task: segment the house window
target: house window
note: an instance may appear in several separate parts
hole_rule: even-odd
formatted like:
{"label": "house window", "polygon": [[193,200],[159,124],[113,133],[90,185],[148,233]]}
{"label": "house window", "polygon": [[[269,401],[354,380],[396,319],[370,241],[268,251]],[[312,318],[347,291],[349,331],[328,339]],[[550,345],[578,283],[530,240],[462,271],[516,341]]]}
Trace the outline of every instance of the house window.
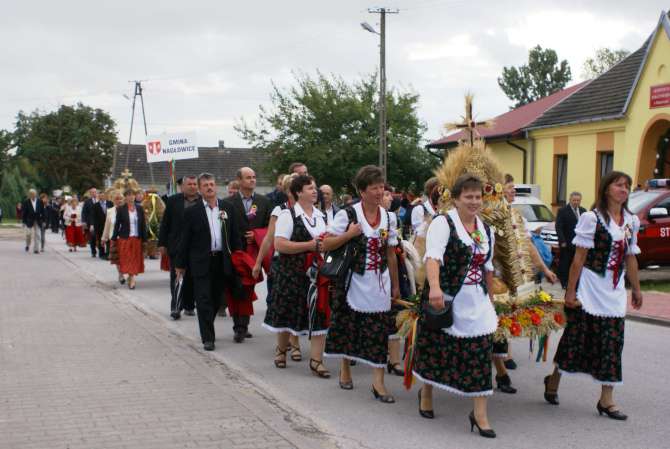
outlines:
{"label": "house window", "polygon": [[566,204],[567,186],[567,165],[568,159],[567,155],[556,155],[554,162],[554,170],[555,190],[554,203],[559,206],[562,206]]}
{"label": "house window", "polygon": [[613,160],[614,156],[612,151],[608,152],[599,152],[598,177],[598,185],[601,179],[613,170]]}

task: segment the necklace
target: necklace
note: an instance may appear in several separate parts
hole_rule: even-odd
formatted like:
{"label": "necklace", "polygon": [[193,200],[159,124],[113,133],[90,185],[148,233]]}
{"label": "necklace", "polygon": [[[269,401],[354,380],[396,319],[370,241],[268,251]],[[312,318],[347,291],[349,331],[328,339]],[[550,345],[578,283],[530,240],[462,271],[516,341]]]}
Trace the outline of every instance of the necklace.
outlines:
{"label": "necklace", "polygon": [[310,220],[310,218],[308,218],[306,214],[303,214],[303,216],[306,222],[311,228],[315,228],[317,224],[317,218],[314,214],[313,219],[313,224]]}

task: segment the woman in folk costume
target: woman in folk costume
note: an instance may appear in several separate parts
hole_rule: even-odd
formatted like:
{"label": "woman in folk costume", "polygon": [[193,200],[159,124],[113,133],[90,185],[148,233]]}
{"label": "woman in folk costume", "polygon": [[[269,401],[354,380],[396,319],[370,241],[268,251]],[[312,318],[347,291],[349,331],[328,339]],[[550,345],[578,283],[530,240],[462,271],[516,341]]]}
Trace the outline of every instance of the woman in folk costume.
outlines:
{"label": "woman in folk costume", "polygon": [[449,192],[455,208],[434,218],[427,232],[425,261],[427,284],[422,301],[428,301],[433,310],[439,311],[445,308],[446,300],[452,301],[453,324],[449,328],[435,329],[426,326],[425,316],[419,320],[414,357],[414,376],[425,384],[419,392],[419,413],[426,418],[433,419],[432,400],[433,386],[463,396],[474,398],[474,409],[469,416],[471,428],[477,427],[481,436],[492,438],[496,436],[488,421],[487,410],[487,396],[493,394],[491,375],[492,365],[493,335],[497,328],[497,317],[492,302],[491,286],[493,275],[492,263],[494,240],[492,231],[478,216],[482,208],[483,183],[478,177],[466,173],[458,178]]}
{"label": "woman in folk costume", "polygon": [[641,308],[643,300],[639,282],[636,254],[641,253],[636,239],[640,225],[638,217],[629,212],[627,205],[632,179],[626,174],[615,170],[602,179],[594,209],[581,215],[575,230],[576,253],[570,269],[565,301],[567,324],[558,346],[554,361],[556,366],[552,375],[545,377],[545,401],[558,406],[558,390],[561,374],[587,374],[601,385],[601,394],[596,406],[598,412],[616,420],[626,420],[627,416],[620,411],[613,398],[613,387],[622,383],[622,356],[627,298],[624,277],[627,276],[632,286],[632,304],[635,309]]}
{"label": "woman in folk costume", "polygon": [[65,206],[63,216],[65,227],[65,234],[67,246],[69,247],[69,252],[76,252],[78,247],[85,247],[86,243],[81,219],[82,215],[82,206],[79,202],[76,196],[73,196]]}
{"label": "woman in folk costume", "polygon": [[118,208],[122,206],[124,202],[124,198],[121,190],[113,189],[109,194],[114,206],[107,210],[106,218],[101,240],[104,243],[110,242],[109,251],[109,260],[111,264],[116,265],[117,269],[119,282],[121,285],[125,284],[125,276],[121,273],[119,263],[119,254],[116,242],[111,240],[111,236],[116,222],[116,212]]}
{"label": "woman in folk costume", "polygon": [[312,176],[303,175],[293,178],[290,187],[290,194],[298,200],[293,206],[282,211],[277,220],[274,232],[275,238],[274,246],[280,254],[278,267],[275,273],[271,300],[266,315],[263,327],[277,334],[277,345],[274,363],[277,368],[285,368],[290,335],[311,335],[311,354],[309,367],[313,374],[321,378],[329,378],[330,374],[323,364],[322,360],[326,334],[328,330],[328,317],[329,313],[327,291],[326,296],[318,295],[312,317],[310,313],[309,293],[311,281],[307,271],[316,273],[321,257],[323,237],[327,231],[323,213],[314,207],[317,197],[316,185]]}
{"label": "woman in folk costume", "polygon": [[332,250],[350,242],[355,249],[348,282],[336,284],[331,300],[332,318],[326,344],[326,356],[341,358],[340,387],[349,391],[353,386],[349,361],[354,360],[373,367],[373,377],[372,392],[375,398],[384,403],[392,403],[396,400],[388,393],[384,383],[384,369],[387,365],[388,336],[393,333],[394,322],[391,307],[391,298],[399,298],[397,261],[394,247],[398,244],[397,223],[394,216],[381,207],[384,191],[384,179],[381,169],[375,166],[363,166],[354,179],[354,184],[361,198],[359,203],[339,211],[328,228],[329,236],[324,243],[326,250]]}
{"label": "woman in folk costume", "polygon": [[[266,302],[269,308],[272,298],[274,278],[278,269],[279,261],[279,253],[275,250],[273,245],[275,236],[276,223],[282,211],[293,207],[296,201],[290,191],[291,182],[299,175],[295,173],[282,177],[282,192],[286,192],[288,202],[275,206],[271,213],[266,235],[261,244],[252,273],[253,277],[257,279],[260,278],[263,262],[271,251],[275,251],[271,259],[270,268],[270,272],[266,273],[267,279],[267,289]],[[288,350],[291,360],[299,363],[302,359],[299,337],[290,333]]]}
{"label": "woman in folk costume", "polygon": [[116,213],[116,219],[113,230],[112,239],[116,243],[119,259],[119,272],[123,275],[128,275],[128,286],[130,290],[135,289],[136,283],[135,279],[137,275],[144,272],[144,263],[143,244],[147,238],[147,233],[144,212],[141,206],[137,205],[135,199],[136,192],[131,189],[125,189],[124,194],[125,204],[117,208]]}

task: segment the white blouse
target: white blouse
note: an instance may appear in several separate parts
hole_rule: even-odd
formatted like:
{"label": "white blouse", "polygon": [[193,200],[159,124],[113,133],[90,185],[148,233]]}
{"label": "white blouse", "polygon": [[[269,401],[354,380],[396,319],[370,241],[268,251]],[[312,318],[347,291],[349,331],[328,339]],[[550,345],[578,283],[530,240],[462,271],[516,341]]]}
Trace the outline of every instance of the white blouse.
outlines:
{"label": "white blouse", "polygon": [[[465,283],[453,299],[453,326],[442,330],[446,333],[456,337],[473,337],[491,334],[496,331],[498,323],[496,312],[489,297],[480,284],[470,285]],[[450,235],[450,228],[445,216],[436,216],[428,228],[426,239],[426,253],[424,257],[424,261],[430,258],[442,263]],[[477,217],[477,227],[483,233],[482,246],[478,248],[469,234],[465,229],[456,210],[451,208],[448,213],[456,228],[457,235],[462,242],[474,249],[476,253],[487,254],[489,247],[493,248],[495,243],[494,232],[490,233],[490,242],[486,234],[483,222]],[[493,250],[489,258],[483,266],[483,271],[494,271],[492,262]]]}
{"label": "white blouse", "polygon": [[139,236],[138,231],[138,220],[137,209],[136,209],[132,211],[129,210],[129,223],[130,227],[129,232],[129,237],[137,237]]}
{"label": "white blouse", "polygon": [[[308,218],[300,204],[296,203],[293,207],[294,211],[296,217],[301,217],[304,225],[307,230],[314,239],[318,237],[326,232],[326,225],[323,213],[317,209],[313,207],[312,218]],[[282,237],[288,240],[290,240],[293,233],[293,220],[290,209],[284,209],[280,213],[275,226],[275,237]]]}
{"label": "white blouse", "polygon": [[[592,315],[603,317],[626,317],[627,295],[625,288],[625,270],[621,273],[618,283],[614,285],[614,274],[612,270],[607,269],[604,277],[594,272],[585,266],[582,270],[576,295],[585,311]],[[612,238],[613,243],[626,239],[626,233],[631,237],[626,249],[626,255],[635,255],[641,252],[637,239],[640,223],[638,217],[625,211],[623,225],[619,226],[611,216],[608,225],[600,215],[600,221],[606,228]],[[594,248],[594,239],[597,222],[597,212],[589,211],[581,215],[575,229],[575,237],[572,243],[578,247],[589,249]],[[616,256],[615,252],[611,251],[608,265]]]}
{"label": "white blouse", "polygon": [[430,215],[430,217],[435,217],[436,213],[433,208],[429,200],[425,198],[423,204],[418,204],[414,206],[411,212],[411,222],[413,230],[415,235],[420,236],[425,236],[427,229],[425,215]]}
{"label": "white blouse", "polygon": [[[371,313],[383,312],[391,310],[391,282],[388,267],[382,274],[372,269],[365,271],[363,275],[353,273],[347,296],[347,303],[356,312]],[[382,231],[388,230],[388,245],[393,247],[398,245],[397,221],[394,214],[388,212],[379,206],[381,217],[380,224],[374,230],[367,221],[363,212],[361,203],[356,203],[353,208],[357,216],[357,220],[361,225],[363,234],[369,239],[380,239]],[[337,212],[332,222],[328,227],[328,232],[333,235],[338,236],[345,233],[349,222],[346,210],[343,209]],[[370,256],[370,252],[366,250],[366,266],[375,265]]]}
{"label": "white blouse", "polygon": [[[78,204],[74,209],[69,204],[65,206],[63,217],[66,226],[73,225],[78,226],[82,226],[82,205]],[[73,220],[72,216],[73,214],[77,216]]]}

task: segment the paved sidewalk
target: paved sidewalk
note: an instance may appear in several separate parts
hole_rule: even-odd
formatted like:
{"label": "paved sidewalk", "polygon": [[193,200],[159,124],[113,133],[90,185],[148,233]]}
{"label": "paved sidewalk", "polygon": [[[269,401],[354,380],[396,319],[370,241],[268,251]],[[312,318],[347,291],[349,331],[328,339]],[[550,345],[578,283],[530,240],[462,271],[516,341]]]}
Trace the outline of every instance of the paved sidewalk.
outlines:
{"label": "paved sidewalk", "polygon": [[[0,265],[5,268],[0,276],[0,443],[1,449],[186,448],[314,448],[327,441],[317,428],[290,408],[282,407],[235,372],[200,351],[199,346],[170,332],[159,322],[141,313],[109,287],[83,277],[79,270],[52,251],[40,255],[24,254],[20,242],[0,238]],[[293,421],[303,423],[301,430],[287,424],[286,416],[295,416]]]}

